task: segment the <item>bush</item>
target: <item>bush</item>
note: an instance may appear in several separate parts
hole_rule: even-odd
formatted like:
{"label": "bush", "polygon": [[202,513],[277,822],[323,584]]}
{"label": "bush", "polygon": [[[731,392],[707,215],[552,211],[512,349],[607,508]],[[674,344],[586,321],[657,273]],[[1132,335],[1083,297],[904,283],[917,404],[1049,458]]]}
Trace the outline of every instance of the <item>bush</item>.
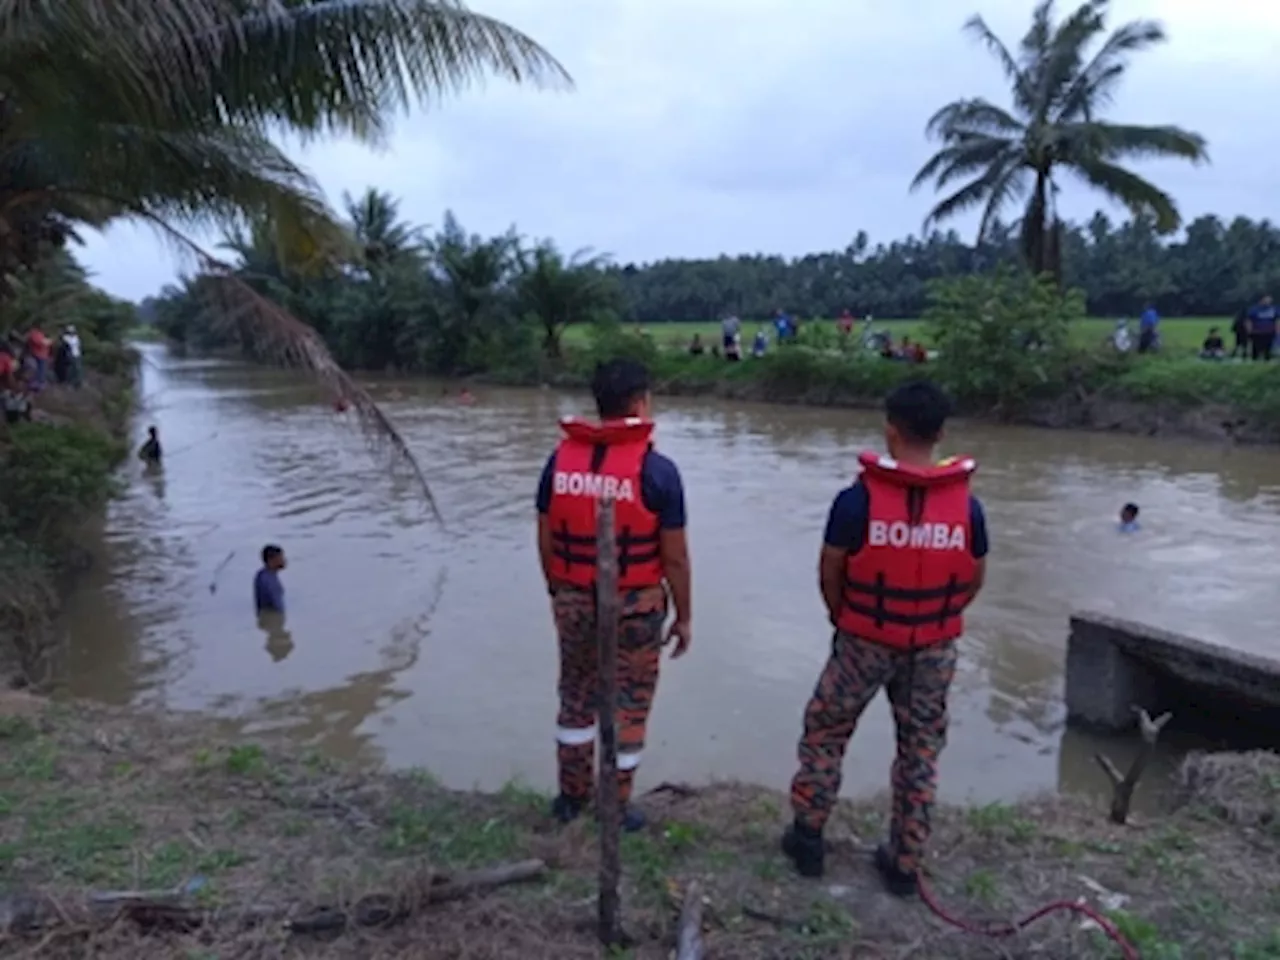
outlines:
{"label": "bush", "polygon": [[0,463],[0,522],[3,528],[38,548],[57,549],[79,521],[105,503],[116,489],[112,471],[125,452],[123,445],[101,431],[76,425],[54,426],[37,423],[22,423],[10,429],[10,441]]}
{"label": "bush", "polygon": [[594,322],[590,329],[585,349],[574,352],[570,359],[571,366],[578,372],[588,376],[598,363],[622,358],[635,360],[645,364],[651,371],[655,371],[662,361],[663,353],[650,335],[635,332],[624,327],[613,315],[608,314]]}
{"label": "bush", "polygon": [[1063,386],[1070,360],[1068,341],[1070,323],[1086,318],[1084,296],[1077,291],[1061,292],[1049,278],[1032,276],[1023,271],[1006,268],[991,275],[975,275],[936,281],[929,286],[930,306],[925,315],[939,353],[936,375],[964,407],[1011,413],[1039,395]]}

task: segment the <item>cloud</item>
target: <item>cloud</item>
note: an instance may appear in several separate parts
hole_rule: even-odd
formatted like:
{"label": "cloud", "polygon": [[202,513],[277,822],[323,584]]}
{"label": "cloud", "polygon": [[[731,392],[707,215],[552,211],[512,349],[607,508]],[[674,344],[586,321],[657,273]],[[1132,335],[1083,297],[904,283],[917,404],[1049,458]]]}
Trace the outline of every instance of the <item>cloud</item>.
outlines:
{"label": "cloud", "polygon": [[[923,124],[939,105],[960,95],[1004,96],[998,65],[959,28],[974,9],[1012,44],[1026,27],[1027,0],[919,0],[912,4],[873,0],[473,0],[476,8],[524,29],[562,60],[577,82],[573,93],[546,93],[493,83],[399,122],[389,148],[376,154],[349,143],[329,143],[298,151],[333,201],[372,185],[401,196],[404,216],[433,225],[451,208],[469,230],[490,233],[515,225],[526,234],[552,237],[569,249],[589,246],[626,261],[762,250],[790,254],[843,247],[860,228],[879,242],[917,230],[933,198],[928,190],[908,194],[910,178],[929,154]],[[1114,0],[1113,23],[1143,16],[1163,19],[1172,42],[1138,59],[1114,109],[1116,117],[1144,122],[1174,122],[1203,133],[1210,140],[1212,167],[1150,164],[1147,171],[1178,198],[1188,217],[1208,212],[1280,219],[1273,165],[1280,143],[1265,94],[1280,86],[1280,7],[1206,4],[1200,0]],[[139,299],[173,277],[180,264],[144,230],[122,226],[91,242],[84,257],[101,284],[118,294]],[[1100,200],[1068,183],[1062,206],[1070,216],[1087,216]]]}

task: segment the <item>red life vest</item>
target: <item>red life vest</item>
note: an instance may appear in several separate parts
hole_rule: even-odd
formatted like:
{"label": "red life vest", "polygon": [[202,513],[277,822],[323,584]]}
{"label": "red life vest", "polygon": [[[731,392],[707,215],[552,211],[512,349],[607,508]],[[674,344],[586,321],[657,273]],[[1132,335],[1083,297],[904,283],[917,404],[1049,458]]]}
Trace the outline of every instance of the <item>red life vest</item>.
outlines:
{"label": "red life vest", "polygon": [[552,492],[547,515],[551,528],[553,559],[550,576],[558,582],[585,587],[594,584],[596,576],[596,522],[597,500],[606,492],[612,492],[614,500],[619,587],[629,589],[660,584],[664,580],[659,551],[659,523],[657,515],[645,507],[641,493],[641,474],[646,453],[651,449],[652,422],[634,418],[596,424],[570,418],[560,424],[565,435],[555,453],[552,471]]}
{"label": "red life vest", "polygon": [[936,644],[962,635],[964,609],[970,601],[977,564],[972,554],[969,478],[977,464],[969,457],[951,458],[931,468],[908,467],[876,453],[863,453],[859,458],[869,503],[867,532],[861,548],[846,559],[843,605],[836,626],[853,636],[905,650]]}

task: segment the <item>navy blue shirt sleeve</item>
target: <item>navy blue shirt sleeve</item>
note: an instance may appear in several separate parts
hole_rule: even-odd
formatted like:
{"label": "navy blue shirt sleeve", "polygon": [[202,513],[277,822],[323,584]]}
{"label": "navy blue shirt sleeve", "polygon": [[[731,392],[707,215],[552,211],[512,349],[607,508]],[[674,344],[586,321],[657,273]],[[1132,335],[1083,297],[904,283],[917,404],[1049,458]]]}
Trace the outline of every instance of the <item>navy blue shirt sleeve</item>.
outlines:
{"label": "navy blue shirt sleeve", "polygon": [[832,503],[824,535],[824,541],[827,546],[851,552],[857,552],[863,544],[869,514],[869,497],[865,486],[859,481],[855,481],[852,485],[840,492]]}
{"label": "navy blue shirt sleeve", "polygon": [[536,504],[538,512],[544,514],[548,512],[552,493],[553,473],[555,454],[552,454],[548,459],[541,474],[536,493]]}
{"label": "navy blue shirt sleeve", "polygon": [[970,505],[971,553],[975,559],[982,559],[987,555],[989,548],[988,536],[984,509],[980,500],[971,496]]}
{"label": "navy blue shirt sleeve", "polygon": [[[835,499],[830,510],[824,535],[824,541],[827,546],[856,553],[862,546],[865,539],[869,512],[869,498],[865,486],[858,480],[852,485],[840,492]],[[987,556],[989,546],[984,507],[976,497],[970,497],[971,552],[976,560]]]}
{"label": "navy blue shirt sleeve", "polygon": [[644,506],[658,516],[660,528],[666,530],[683,530],[687,523],[685,500],[682,479],[675,462],[651,449],[646,455],[642,466],[641,481],[641,495]]}

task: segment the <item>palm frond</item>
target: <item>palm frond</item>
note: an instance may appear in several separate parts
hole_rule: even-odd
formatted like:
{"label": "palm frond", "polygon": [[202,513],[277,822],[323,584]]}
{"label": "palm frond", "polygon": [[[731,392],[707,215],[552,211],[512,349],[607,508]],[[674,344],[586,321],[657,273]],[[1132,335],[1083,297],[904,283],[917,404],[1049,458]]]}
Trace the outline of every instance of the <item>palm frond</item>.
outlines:
{"label": "palm frond", "polygon": [[995,57],[1014,93],[1014,106],[1022,113],[1029,114],[1033,100],[1031,87],[1027,75],[1003,42],[991,29],[980,15],[974,15],[967,20],[963,30],[984,46]]}
{"label": "palm frond", "polygon": [[[299,135],[341,132],[359,137],[381,133],[380,121],[392,111],[430,105],[491,75],[540,86],[570,87],[570,76],[554,58],[527,35],[495,19],[471,11],[459,0],[305,0],[293,5],[274,5],[226,22],[193,40],[196,49],[174,79],[167,80],[168,108],[183,116],[211,116],[261,125],[282,121]],[[139,53],[167,63],[176,51],[156,47]]]}
{"label": "palm frond", "polygon": [[1098,159],[1072,165],[1071,170],[1092,186],[1128,208],[1135,217],[1152,217],[1158,232],[1167,234],[1178,229],[1181,223],[1181,218],[1175,202],[1169,195],[1142,177],[1114,164]]}
{"label": "palm frond", "polygon": [[1025,125],[1006,110],[983,98],[967,98],[942,106],[926,123],[926,135],[931,138],[946,141],[959,134],[1004,135],[1020,136],[1025,131]]}
{"label": "palm frond", "polygon": [[1196,164],[1208,162],[1207,143],[1202,136],[1175,126],[1147,126],[1098,122],[1089,122],[1064,125],[1057,128],[1061,155],[1065,163],[1073,163],[1077,157],[1097,157],[1113,161],[1121,159],[1176,158],[1188,160]]}
{"label": "palm frond", "polygon": [[1010,203],[1018,199],[1025,194],[1030,171],[1027,167],[1016,163],[1010,163],[1002,166],[1001,171],[991,185],[988,199],[978,229],[977,240],[979,244],[991,238],[992,231],[998,222],[1001,211]]}
{"label": "palm frond", "polygon": [[940,202],[927,215],[922,230],[927,232],[929,228],[942,221],[971,209],[988,200],[994,190],[1008,174],[1008,168],[1003,165],[996,165],[988,169],[985,173]]}
{"label": "palm frond", "polygon": [[971,175],[987,169],[1005,158],[1016,158],[1022,150],[1016,141],[993,137],[974,136],[939,151],[924,164],[911,183],[910,188],[912,192],[927,182],[932,182],[936,189],[941,189],[958,178]]}
{"label": "palm frond", "polygon": [[1105,2],[1087,0],[1052,30],[1046,45],[1036,60],[1036,117],[1042,122],[1050,122],[1058,104],[1078,75],[1085,61],[1085,50],[1092,40],[1105,30]]}
{"label": "palm frond", "polygon": [[1162,24],[1151,20],[1140,20],[1125,24],[1113,31],[1092,59],[1080,69],[1069,88],[1062,95],[1057,112],[1057,121],[1093,120],[1099,108],[1110,105],[1116,85],[1127,70],[1129,56],[1165,42],[1167,36]]}

